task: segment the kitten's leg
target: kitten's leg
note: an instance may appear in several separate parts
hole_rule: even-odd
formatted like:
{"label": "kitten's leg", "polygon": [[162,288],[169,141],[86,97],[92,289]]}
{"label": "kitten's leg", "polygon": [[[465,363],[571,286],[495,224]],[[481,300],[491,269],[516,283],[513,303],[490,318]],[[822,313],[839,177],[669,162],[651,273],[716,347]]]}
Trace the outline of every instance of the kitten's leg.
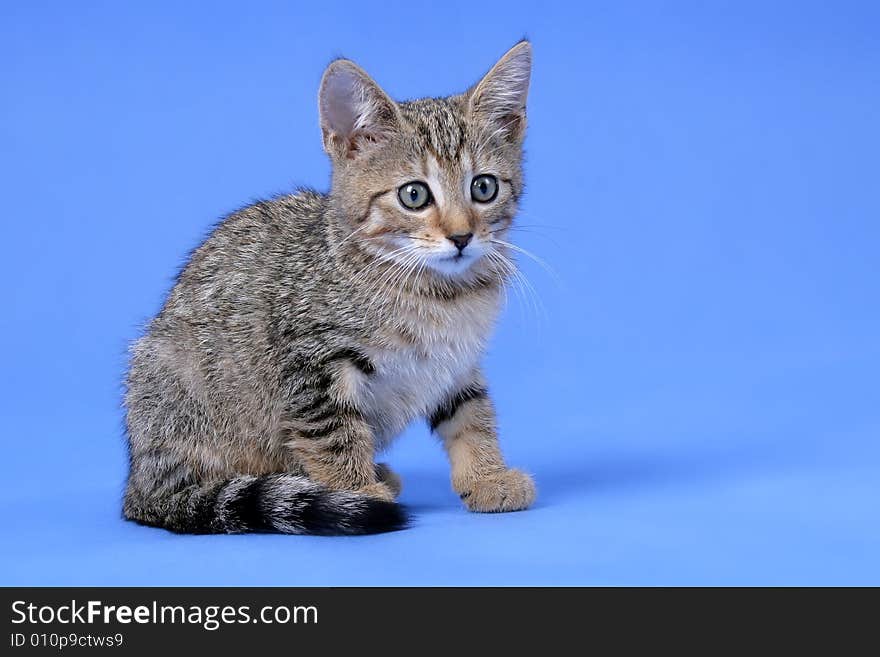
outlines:
{"label": "kitten's leg", "polygon": [[534,484],[530,476],[517,469],[508,468],[499,449],[494,408],[489,398],[481,375],[476,372],[468,385],[451,395],[441,407],[435,411],[429,419],[431,427],[442,439],[450,461],[452,485],[470,511],[491,512],[513,511],[527,508],[533,503],[536,493]]}
{"label": "kitten's leg", "polygon": [[399,496],[402,490],[402,479],[385,463],[377,463],[375,467],[377,478],[390,489],[395,498]]}
{"label": "kitten's leg", "polygon": [[374,438],[372,430],[364,419],[356,412],[350,409],[339,408],[329,420],[311,429],[298,431],[297,436],[289,443],[297,461],[310,479],[332,490],[344,490],[360,492],[369,496],[393,502],[395,496],[391,487],[380,479],[374,460]]}
{"label": "kitten's leg", "polygon": [[291,426],[290,439],[287,444],[293,465],[302,469],[310,479],[329,489],[354,491],[392,502],[395,496],[391,486],[381,476],[382,472],[374,462],[376,440],[372,428],[358,409],[364,383],[376,370],[368,358],[355,348],[347,346],[338,346],[335,350],[326,345],[323,350],[329,354],[320,359],[307,355],[293,358],[296,368],[291,367],[292,376],[286,383],[291,404],[290,412]]}

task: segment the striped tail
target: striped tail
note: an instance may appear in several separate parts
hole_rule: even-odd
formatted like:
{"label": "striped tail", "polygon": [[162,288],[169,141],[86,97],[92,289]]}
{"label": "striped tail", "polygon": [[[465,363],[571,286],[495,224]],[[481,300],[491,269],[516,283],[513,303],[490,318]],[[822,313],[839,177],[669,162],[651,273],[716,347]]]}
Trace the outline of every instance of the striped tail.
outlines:
{"label": "striped tail", "polygon": [[330,491],[304,477],[286,474],[260,476],[239,476],[223,482],[205,485],[192,485],[164,496],[151,495],[146,498],[130,493],[125,498],[124,513],[127,518],[143,524],[165,528],[178,533],[232,533],[264,532],[327,535],[368,534],[400,530],[408,526],[409,518],[403,506],[349,491]]}

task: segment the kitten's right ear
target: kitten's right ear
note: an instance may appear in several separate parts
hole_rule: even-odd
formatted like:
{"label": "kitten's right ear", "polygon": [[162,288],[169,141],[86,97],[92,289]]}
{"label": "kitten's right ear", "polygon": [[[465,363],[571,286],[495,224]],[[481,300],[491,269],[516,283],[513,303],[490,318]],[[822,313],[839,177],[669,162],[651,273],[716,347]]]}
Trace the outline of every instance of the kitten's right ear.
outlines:
{"label": "kitten's right ear", "polygon": [[330,63],[323,76],[319,93],[319,113],[325,151],[332,157],[352,159],[372,144],[381,141],[397,124],[399,117],[397,105],[366,72],[349,60],[340,59]]}

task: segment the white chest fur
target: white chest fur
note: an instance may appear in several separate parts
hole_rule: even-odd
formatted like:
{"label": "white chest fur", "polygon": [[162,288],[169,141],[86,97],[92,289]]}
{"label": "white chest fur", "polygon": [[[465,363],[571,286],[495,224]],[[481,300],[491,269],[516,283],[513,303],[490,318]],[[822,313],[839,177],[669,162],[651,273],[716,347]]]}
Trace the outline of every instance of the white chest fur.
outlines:
{"label": "white chest fur", "polygon": [[[386,443],[398,434],[412,420],[430,415],[457,388],[467,383],[484,350],[498,311],[498,297],[493,295],[453,304],[449,303],[437,307],[401,309],[393,326],[386,327],[385,338],[368,347],[369,355],[375,367],[375,373],[361,379],[360,400],[368,420],[373,427],[379,443]],[[388,338],[397,329],[405,331],[409,339],[405,340]]]}

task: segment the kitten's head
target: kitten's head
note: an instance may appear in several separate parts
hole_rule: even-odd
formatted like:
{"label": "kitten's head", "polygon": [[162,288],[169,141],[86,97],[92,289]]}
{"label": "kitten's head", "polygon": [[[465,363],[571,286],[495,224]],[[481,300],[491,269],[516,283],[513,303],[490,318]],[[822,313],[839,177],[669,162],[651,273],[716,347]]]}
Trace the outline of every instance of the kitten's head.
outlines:
{"label": "kitten's head", "polygon": [[526,103],[531,65],[531,45],[524,41],[511,48],[477,84],[462,95],[396,103],[359,67],[347,59],[331,62],[322,79],[319,96],[319,110],[324,146],[333,163],[332,201],[350,230],[346,239],[378,257],[395,261],[403,267],[423,265],[425,270],[446,279],[467,279],[491,267],[502,247],[499,243],[511,223],[522,188],[522,145],[526,124]]}

